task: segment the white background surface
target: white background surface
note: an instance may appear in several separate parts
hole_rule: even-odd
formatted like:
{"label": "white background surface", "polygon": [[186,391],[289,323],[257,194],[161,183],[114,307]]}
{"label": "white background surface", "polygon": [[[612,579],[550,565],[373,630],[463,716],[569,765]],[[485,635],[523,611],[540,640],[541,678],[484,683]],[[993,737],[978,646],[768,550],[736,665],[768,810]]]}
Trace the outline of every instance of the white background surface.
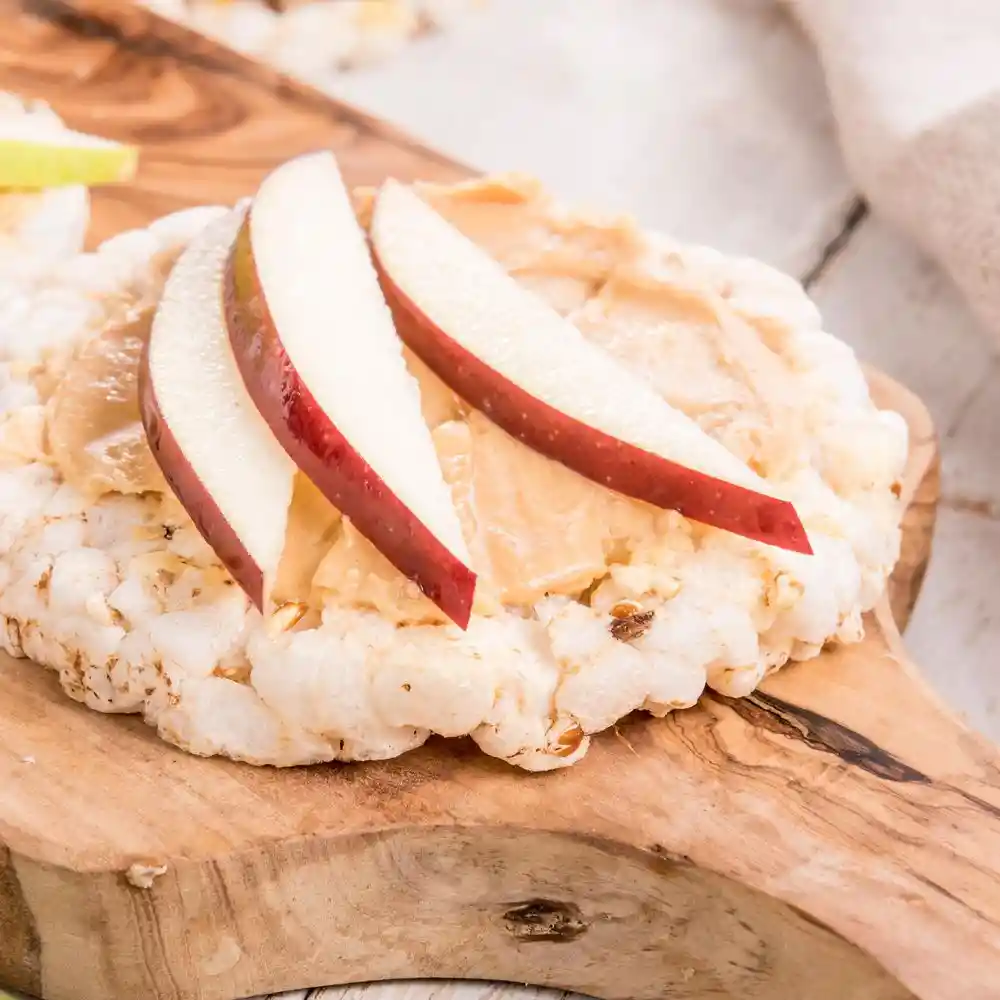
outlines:
{"label": "white background surface", "polygon": [[[728,251],[754,254],[801,277],[812,275],[811,287],[832,332],[851,343],[862,357],[905,382],[928,402],[943,440],[944,490],[934,559],[906,642],[912,655],[939,690],[973,724],[1000,740],[1000,679],[995,650],[1000,639],[1000,381],[997,349],[944,277],[876,217],[844,227],[857,196],[841,162],[819,67],[793,22],[768,0],[492,0],[488,8],[444,34],[422,40],[387,63],[328,81],[329,91],[391,120],[474,168],[532,171],[566,199],[634,213],[643,224]],[[325,1000],[423,1000],[427,998],[534,997],[537,991],[479,984],[415,983],[316,991]]]}

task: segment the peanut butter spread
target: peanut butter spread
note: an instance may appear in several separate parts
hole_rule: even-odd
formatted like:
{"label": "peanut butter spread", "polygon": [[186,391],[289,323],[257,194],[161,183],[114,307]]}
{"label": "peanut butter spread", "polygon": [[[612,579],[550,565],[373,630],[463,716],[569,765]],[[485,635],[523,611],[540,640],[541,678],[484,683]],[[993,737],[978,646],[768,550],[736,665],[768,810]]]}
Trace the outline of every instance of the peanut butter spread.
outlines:
{"label": "peanut butter spread", "polygon": [[[796,417],[788,368],[778,353],[710,287],[692,285],[681,266],[663,271],[661,258],[650,262],[647,245],[630,219],[615,218],[603,222],[555,212],[535,181],[504,176],[447,188],[420,184],[420,193],[447,219],[501,262],[519,282],[573,321],[586,335],[650,380],[670,402],[691,416],[761,474],[777,479],[793,457]],[[578,596],[607,574],[611,565],[626,563],[635,544],[653,538],[658,510],[619,495],[532,451],[457,398],[423,363],[408,353],[409,368],[420,384],[424,410],[479,575],[476,612],[488,614],[499,605],[533,605],[547,594]],[[439,611],[348,525],[321,566],[314,583],[337,601],[374,608],[394,621],[441,621]],[[358,195],[359,215],[367,223],[372,193]]]}
{"label": "peanut butter spread", "polygon": [[[808,409],[797,403],[793,366],[782,354],[782,329],[745,318],[727,299],[729,289],[693,275],[679,255],[650,251],[650,243],[627,218],[597,219],[555,210],[536,182],[518,177],[497,177],[450,187],[419,185],[420,193],[445,217],[499,260],[525,286],[570,319],[587,336],[651,382],[671,404],[685,412],[756,471],[774,482],[794,473],[806,444]],[[580,596],[616,567],[626,566],[636,546],[654,544],[661,511],[621,496],[530,450],[459,399],[420,361],[407,351],[407,362],[420,387],[424,413],[456,505],[479,580],[475,612],[490,615],[509,605],[533,606],[547,595]],[[77,349],[72,359],[49,363],[65,368],[48,403],[48,451],[65,479],[90,493],[163,490],[162,478],[144,440],[136,399],[137,370],[154,306],[139,296],[116,322]],[[444,621],[440,612],[304,480],[296,490],[276,596],[281,600],[373,609],[396,624]],[[357,192],[358,215],[367,225],[373,192]]]}

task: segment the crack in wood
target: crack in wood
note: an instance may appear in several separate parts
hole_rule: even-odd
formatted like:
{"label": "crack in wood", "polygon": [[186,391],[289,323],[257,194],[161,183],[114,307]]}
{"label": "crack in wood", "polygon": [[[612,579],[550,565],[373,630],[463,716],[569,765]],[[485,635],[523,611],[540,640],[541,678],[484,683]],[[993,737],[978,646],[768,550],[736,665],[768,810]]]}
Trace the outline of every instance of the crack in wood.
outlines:
{"label": "crack in wood", "polygon": [[861,196],[855,196],[849,204],[840,227],[836,234],[828,241],[821,251],[818,259],[804,274],[800,280],[805,290],[809,291],[822,279],[834,262],[842,253],[856,232],[869,215],[869,209],[866,201]]}
{"label": "crack in wood", "polygon": [[952,902],[965,909],[979,918],[984,919],[988,919],[987,915],[982,912],[965,901],[934,880],[919,871],[911,870],[911,874],[916,880],[925,885],[933,891],[939,893]]}
{"label": "crack in wood", "polygon": [[952,794],[991,816],[1000,818],[1000,806],[948,782],[937,780],[901,760],[862,734],[813,711],[758,691],[741,699],[734,699],[712,693],[711,697],[728,706],[742,719],[757,728],[804,743],[812,749],[838,757],[842,762],[884,780],[894,782],[927,785]]}
{"label": "crack in wood", "polygon": [[930,784],[931,778],[902,761],[867,737],[818,713],[758,691],[739,700],[717,695],[712,695],[731,708],[738,715],[750,724],[773,733],[801,741],[813,749],[836,756],[845,763],[885,780],[896,782]]}

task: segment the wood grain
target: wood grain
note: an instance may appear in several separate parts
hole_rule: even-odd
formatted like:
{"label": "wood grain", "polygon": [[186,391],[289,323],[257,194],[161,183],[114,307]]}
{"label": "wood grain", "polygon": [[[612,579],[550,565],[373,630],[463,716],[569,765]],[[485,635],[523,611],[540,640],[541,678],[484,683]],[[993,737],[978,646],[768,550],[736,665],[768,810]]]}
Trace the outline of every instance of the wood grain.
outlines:
{"label": "wood grain", "polygon": [[[907,663],[886,607],[871,619],[867,641],[778,674],[748,700],[708,699],[663,723],[636,717],[596,741],[588,760],[568,772],[530,777],[483,757],[463,741],[438,742],[395,762],[274,772],[191,758],[162,745],[136,720],[101,718],[63,699],[50,677],[26,662],[0,661],[0,845],[0,980],[54,1000],[215,1000],[324,983],[418,976],[484,978],[548,984],[606,997],[748,998],[774,1000],[808,991],[811,1000],[993,1000],[1000,971],[1000,781],[995,751],[943,710]],[[249,191],[270,164],[303,149],[336,144],[354,183],[394,175],[449,178],[462,170],[381,126],[136,10],[102,2],[84,19],[57,3],[0,16],[0,84],[48,97],[78,126],[143,141],[149,152],[138,188],[98,198],[101,235],[189,202],[230,200]],[[876,393],[907,416],[914,436],[906,490],[924,500],[908,514],[907,548],[893,601],[904,610],[918,587],[933,518],[936,452],[929,418],[919,402],[897,386],[873,376]],[[162,873],[141,889],[140,867]]]}
{"label": "wood grain", "polygon": [[96,198],[92,242],[186,205],[229,202],[253,192],[264,173],[279,160],[323,146],[334,150],[351,185],[377,182],[390,173],[404,180],[430,176],[446,180],[457,179],[468,171],[385,124],[347,106],[336,104],[312,89],[136,6],[112,0],[73,4],[50,0],[7,0],[0,8],[0,77],[4,88],[52,102],[74,127],[142,145],[139,177],[133,186],[103,190]]}

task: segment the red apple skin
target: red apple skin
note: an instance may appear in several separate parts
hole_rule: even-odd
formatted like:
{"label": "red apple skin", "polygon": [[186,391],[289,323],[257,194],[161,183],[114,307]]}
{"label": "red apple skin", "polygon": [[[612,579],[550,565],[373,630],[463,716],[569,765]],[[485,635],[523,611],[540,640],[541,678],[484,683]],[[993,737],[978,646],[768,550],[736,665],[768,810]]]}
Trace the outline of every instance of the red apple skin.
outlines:
{"label": "red apple skin", "polygon": [[263,571],[247,550],[188,462],[169,428],[158,403],[149,370],[149,346],[147,342],[140,364],[138,389],[141,417],[151,451],[167,481],[195,524],[199,532],[259,611],[264,612],[264,586]]}
{"label": "red apple skin", "polygon": [[451,389],[517,440],[593,481],[635,499],[678,512],[688,518],[754,540],[804,554],[813,554],[807,534],[792,504],[682,466],[588,426],[531,395],[474,356],[435,325],[395,283],[374,252],[376,267],[400,337]]}
{"label": "red apple skin", "polygon": [[470,620],[477,575],[443,545],[431,531],[408,509],[328,418],[297,373],[282,344],[269,311],[253,260],[248,216],[236,238],[224,284],[225,311],[234,355],[251,398],[278,440],[297,466],[355,527],[458,626],[465,631]]}

